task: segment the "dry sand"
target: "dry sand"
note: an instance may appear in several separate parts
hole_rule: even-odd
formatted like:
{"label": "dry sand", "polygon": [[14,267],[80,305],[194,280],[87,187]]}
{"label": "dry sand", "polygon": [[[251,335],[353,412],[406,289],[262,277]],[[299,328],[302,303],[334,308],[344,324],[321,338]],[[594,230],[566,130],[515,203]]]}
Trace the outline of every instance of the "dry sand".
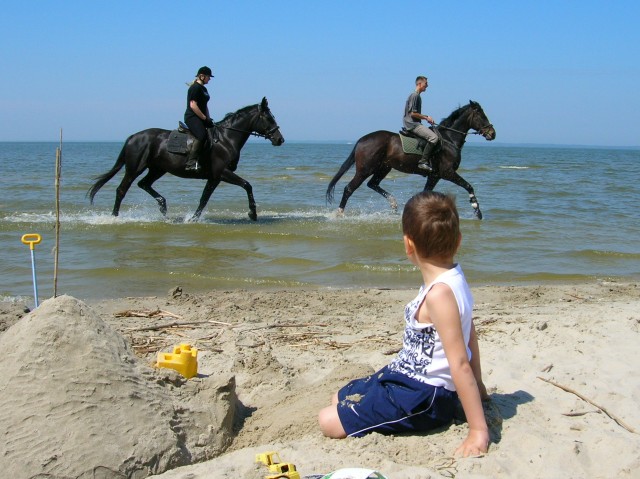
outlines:
{"label": "dry sand", "polygon": [[[455,459],[450,456],[466,434],[466,425],[459,422],[428,434],[400,436],[371,435],[358,439],[333,440],[322,437],[316,425],[316,414],[334,392],[349,379],[367,374],[388,363],[400,347],[403,328],[402,309],[415,290],[218,291],[196,296],[177,289],[165,296],[101,301],[86,305],[68,296],[45,301],[35,312],[25,314],[23,305],[0,302],[0,430],[3,435],[0,462],[4,478],[142,478],[153,474],[162,479],[263,478],[268,470],[254,463],[255,453],[276,450],[284,461],[295,464],[302,477],[346,467],[365,467],[379,470],[390,479],[457,478],[587,478],[640,477],[640,375],[637,371],[640,330],[640,285],[636,283],[596,282],[590,284],[517,287],[474,287],[476,324],[479,332],[484,378],[493,400],[484,406],[493,439],[488,454],[481,458]],[[199,377],[186,381],[173,371],[152,369],[158,350],[168,351],[183,341],[199,347]]]}

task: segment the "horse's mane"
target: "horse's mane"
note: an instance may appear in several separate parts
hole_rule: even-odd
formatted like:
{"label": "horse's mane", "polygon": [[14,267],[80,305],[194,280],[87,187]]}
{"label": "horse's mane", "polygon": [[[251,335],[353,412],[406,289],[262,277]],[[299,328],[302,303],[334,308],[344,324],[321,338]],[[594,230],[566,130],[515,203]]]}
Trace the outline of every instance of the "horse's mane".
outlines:
{"label": "horse's mane", "polygon": [[227,113],[224,117],[219,123],[229,122],[229,120],[238,116],[243,116],[250,110],[256,107],[258,105],[249,105],[251,106],[246,106],[242,108],[235,112],[231,112]]}
{"label": "horse's mane", "polygon": [[462,106],[457,109],[451,113],[448,117],[443,119],[439,124],[446,127],[452,127],[455,122],[472,104],[468,104],[463,106]]}

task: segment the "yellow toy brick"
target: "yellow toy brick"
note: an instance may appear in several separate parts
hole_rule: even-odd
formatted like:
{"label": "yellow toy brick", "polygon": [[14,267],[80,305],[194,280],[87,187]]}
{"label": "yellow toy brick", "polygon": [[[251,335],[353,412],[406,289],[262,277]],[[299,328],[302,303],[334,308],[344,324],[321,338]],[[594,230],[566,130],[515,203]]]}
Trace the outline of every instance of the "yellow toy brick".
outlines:
{"label": "yellow toy brick", "polygon": [[158,352],[157,367],[169,368],[177,371],[188,379],[197,375],[197,357],[198,349],[186,343],[182,343],[181,345],[175,346],[172,353]]}

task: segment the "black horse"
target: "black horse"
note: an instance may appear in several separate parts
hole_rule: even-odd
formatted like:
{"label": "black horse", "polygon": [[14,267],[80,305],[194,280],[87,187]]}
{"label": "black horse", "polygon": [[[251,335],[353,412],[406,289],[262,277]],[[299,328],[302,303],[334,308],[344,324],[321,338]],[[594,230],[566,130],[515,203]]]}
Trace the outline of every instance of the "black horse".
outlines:
{"label": "black horse", "polygon": [[158,203],[163,216],[167,212],[166,199],[152,188],[152,184],[166,173],[183,178],[207,180],[199,205],[191,220],[196,220],[201,214],[215,189],[221,181],[240,186],[247,192],[250,210],[249,216],[253,221],[257,220],[256,207],[251,185],[245,180],[234,173],[238,165],[241,150],[251,134],[271,140],[272,145],[278,146],[285,142],[274,117],[269,109],[267,99],[263,98],[261,103],[243,108],[234,113],[229,114],[213,128],[208,129],[208,140],[199,160],[201,167],[198,171],[185,171],[187,155],[171,153],[167,149],[167,144],[171,131],[155,128],[144,130],[129,136],[115,164],[109,172],[95,178],[96,182],[87,193],[92,203],[97,192],[125,166],[125,174],[116,191],[116,197],[112,214],[117,217],[123,199],[134,180],[148,169],[146,176],[137,183],[139,187],[150,194]]}
{"label": "black horse", "polygon": [[433,190],[440,179],[448,180],[466,189],[470,197],[470,202],[478,219],[483,219],[473,187],[456,172],[461,162],[461,151],[470,128],[475,130],[488,141],[495,139],[496,133],[479,103],[471,101],[468,105],[458,108],[435,128],[441,139],[441,148],[433,154],[432,163],[434,172],[428,173],[418,168],[419,154],[408,154],[404,153],[399,134],[388,131],[377,131],[368,134],[359,139],[351,153],[329,184],[326,194],[327,202],[332,203],[336,182],[356,163],[356,172],[353,178],[344,189],[338,212],[342,214],[349,198],[358,187],[369,177],[373,176],[366,185],[390,201],[392,209],[397,210],[397,202],[391,194],[380,187],[380,183],[392,169],[406,173],[427,176],[424,191]]}

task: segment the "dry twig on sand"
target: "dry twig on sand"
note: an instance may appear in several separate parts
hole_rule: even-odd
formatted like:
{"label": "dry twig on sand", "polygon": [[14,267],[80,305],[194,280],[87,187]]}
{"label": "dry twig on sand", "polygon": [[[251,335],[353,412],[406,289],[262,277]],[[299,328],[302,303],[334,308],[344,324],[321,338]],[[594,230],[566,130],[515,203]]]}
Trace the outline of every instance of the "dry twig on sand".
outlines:
{"label": "dry twig on sand", "polygon": [[114,314],[115,317],[142,317],[146,318],[159,317],[171,317],[177,319],[182,319],[182,317],[171,312],[158,309],[154,310],[127,310],[120,312]]}
{"label": "dry twig on sand", "polygon": [[126,330],[127,332],[150,331],[156,330],[173,328],[190,326],[206,324],[210,324],[210,321],[205,320],[203,321],[177,322],[167,323],[161,325],[157,325],[137,328],[127,328]]}
{"label": "dry twig on sand", "polygon": [[[286,328],[311,327],[327,327],[327,324],[315,323],[274,323],[276,324],[271,324],[260,326],[249,327],[242,330],[239,332],[255,331],[263,329]],[[245,324],[240,326],[246,326]]]}
{"label": "dry twig on sand", "polygon": [[635,434],[639,434],[638,432],[629,426],[616,416],[608,411],[606,408],[597,404],[588,398],[584,396],[576,391],[568,387],[559,384],[551,380],[543,378],[538,375],[538,379],[553,385],[565,391],[573,394],[602,411],[604,413],[622,427],[628,431]]}

